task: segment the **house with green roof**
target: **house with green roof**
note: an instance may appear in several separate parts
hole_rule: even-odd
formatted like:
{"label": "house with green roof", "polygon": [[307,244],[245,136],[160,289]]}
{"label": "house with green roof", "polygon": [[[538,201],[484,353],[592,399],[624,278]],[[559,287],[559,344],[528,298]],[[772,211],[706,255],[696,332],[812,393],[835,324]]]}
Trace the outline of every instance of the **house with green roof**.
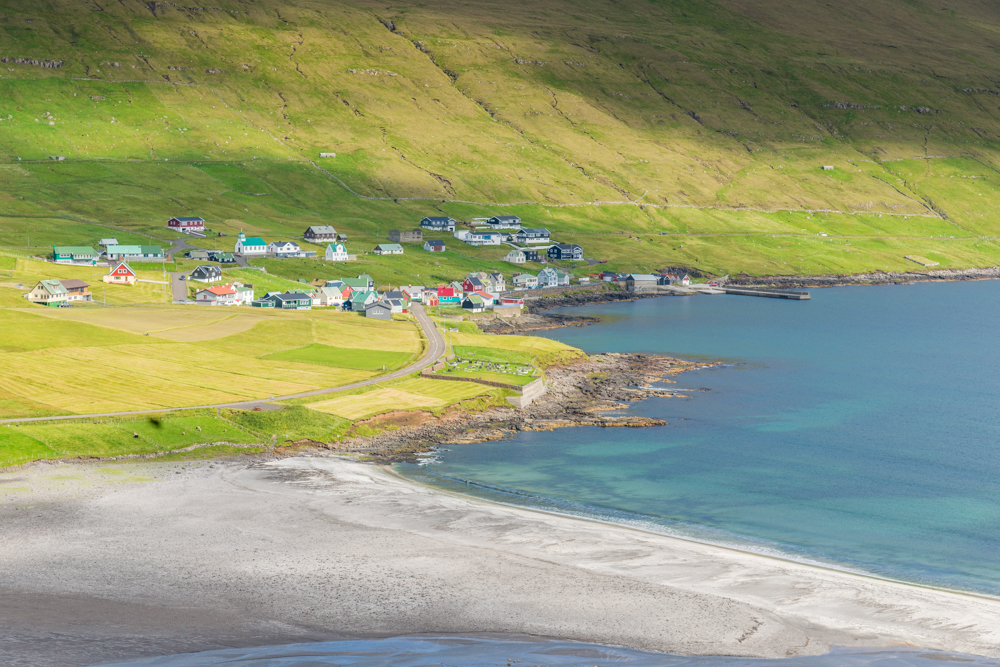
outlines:
{"label": "house with green roof", "polygon": [[240,255],[259,255],[264,256],[267,252],[267,245],[261,237],[248,237],[241,231],[238,236],[234,252]]}
{"label": "house with green roof", "polygon": [[114,262],[122,261],[129,262],[158,262],[165,261],[166,257],[161,247],[157,245],[112,245],[107,247],[105,253],[108,260]]}
{"label": "house with green roof", "polygon": [[364,307],[371,303],[378,301],[378,295],[375,291],[362,290],[360,291],[352,291],[349,301],[347,301],[348,309],[354,312],[360,312],[364,310]]}
{"label": "house with green roof", "polygon": [[469,310],[473,313],[483,312],[485,310],[486,304],[485,300],[480,296],[476,294],[471,294],[464,299],[462,303],[462,308]]}
{"label": "house with green roof", "polygon": [[373,253],[377,255],[399,255],[403,254],[403,248],[400,244],[394,243],[387,243],[383,244],[379,244],[374,248]]}
{"label": "house with green roof", "polygon": [[59,280],[55,279],[41,280],[26,296],[29,301],[48,306],[58,306],[69,301],[69,295],[68,291]]}
{"label": "house with green roof", "polygon": [[53,257],[54,261],[63,263],[78,262],[96,262],[100,255],[100,253],[91,247],[83,246],[53,246]]}

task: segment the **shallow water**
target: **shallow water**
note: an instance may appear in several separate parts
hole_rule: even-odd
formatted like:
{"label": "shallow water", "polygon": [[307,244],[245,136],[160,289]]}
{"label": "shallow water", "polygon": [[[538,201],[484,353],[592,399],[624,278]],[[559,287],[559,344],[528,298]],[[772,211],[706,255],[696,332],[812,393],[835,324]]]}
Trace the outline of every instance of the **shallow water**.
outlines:
{"label": "shallow water", "polygon": [[246,649],[232,649],[163,657],[127,663],[115,663],[120,667],[211,667],[219,665],[239,665],[243,667],[297,667],[347,665],[358,667],[421,667],[434,665],[491,667],[519,662],[527,666],[564,667],[872,667],[945,667],[949,665],[968,667],[1000,665],[1000,661],[986,658],[912,649],[898,650],[836,650],[824,656],[772,660],[719,657],[688,657],[644,652],[575,642],[435,636],[420,636],[370,640],[341,641]]}
{"label": "shallow water", "polygon": [[679,376],[676,388],[690,389],[689,399],[654,398],[635,405],[630,413],[668,419],[669,426],[650,429],[580,428],[518,435],[511,440],[443,448],[436,465],[400,467],[415,478],[510,502],[591,516],[910,581],[1000,595],[1000,345],[1000,281],[820,289],[804,302],[733,296],[670,297],[562,310],[605,318],[601,324],[545,333],[587,351],[641,351],[728,362],[726,366]]}

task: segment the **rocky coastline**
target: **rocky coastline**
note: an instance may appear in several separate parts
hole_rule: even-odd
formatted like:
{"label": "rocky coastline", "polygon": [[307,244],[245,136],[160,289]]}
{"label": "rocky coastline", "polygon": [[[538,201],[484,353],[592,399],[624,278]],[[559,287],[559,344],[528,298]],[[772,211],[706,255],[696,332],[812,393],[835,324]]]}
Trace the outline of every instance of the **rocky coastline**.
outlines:
{"label": "rocky coastline", "polygon": [[794,276],[786,275],[754,276],[738,275],[729,277],[725,284],[753,287],[799,288],[865,285],[908,284],[916,282],[942,282],[995,279],[1000,278],[1000,267],[986,267],[988,268],[951,269],[897,272],[876,271],[868,273],[816,276]]}
{"label": "rocky coastline", "polygon": [[547,369],[547,393],[526,408],[496,407],[481,412],[469,413],[458,407],[438,416],[425,412],[396,412],[379,415],[359,424],[369,429],[381,431],[375,435],[349,438],[333,443],[304,443],[343,453],[361,454],[383,463],[414,460],[414,455],[445,443],[462,444],[495,440],[509,437],[520,431],[542,431],[575,426],[621,427],[640,428],[666,425],[666,421],[644,417],[608,414],[626,409],[634,402],[651,397],[688,397],[690,392],[651,386],[655,383],[674,383],[671,377],[684,372],[717,365],[691,362],[664,356],[627,353],[595,354],[570,366]]}

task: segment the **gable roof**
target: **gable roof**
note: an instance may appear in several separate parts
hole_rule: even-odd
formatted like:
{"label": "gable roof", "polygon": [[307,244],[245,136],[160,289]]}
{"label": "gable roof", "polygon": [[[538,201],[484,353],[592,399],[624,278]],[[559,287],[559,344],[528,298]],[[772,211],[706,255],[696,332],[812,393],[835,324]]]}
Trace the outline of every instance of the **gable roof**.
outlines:
{"label": "gable roof", "polygon": [[136,255],[143,254],[140,245],[113,245],[107,247],[107,254],[121,254]]}
{"label": "gable roof", "polygon": [[354,289],[367,289],[370,284],[368,280],[361,278],[345,278],[341,280],[345,285]]}
{"label": "gable roof", "polygon": [[135,271],[124,261],[119,261],[110,269],[109,274],[112,274],[116,272],[121,268],[126,269],[128,273],[134,276],[136,275]]}
{"label": "gable roof", "polygon": [[438,246],[443,246],[445,245],[444,241],[440,240],[427,240],[426,242],[425,240],[425,245],[429,245],[437,247]]}
{"label": "gable roof", "polygon": [[39,284],[43,286],[49,293],[55,295],[66,294],[67,291],[59,280],[55,279],[48,279],[44,280],[41,280]]}
{"label": "gable roof", "polygon": [[265,297],[270,299],[279,301],[306,300],[311,302],[312,298],[310,295],[300,292],[288,292],[281,294],[270,294]]}
{"label": "gable roof", "polygon": [[481,295],[475,294],[471,294],[465,298],[465,301],[468,301],[474,304],[478,304],[485,305],[485,301]]}
{"label": "gable roof", "polygon": [[209,292],[218,296],[221,296],[231,294],[235,294],[237,290],[233,286],[229,285],[222,285],[218,286],[214,286],[200,290],[198,292]]}
{"label": "gable roof", "polygon": [[426,216],[421,221],[421,225],[425,222],[435,223],[442,224],[449,224],[455,221],[451,218],[446,216]]}
{"label": "gable roof", "polygon": [[249,237],[242,241],[242,246],[262,246],[266,245],[262,238],[258,237]]}
{"label": "gable roof", "polygon": [[494,216],[488,219],[488,222],[492,221],[503,222],[507,222],[520,221],[520,218],[518,216],[510,215],[502,215],[500,216]]}
{"label": "gable roof", "polygon": [[377,244],[376,249],[393,251],[398,250],[402,250],[402,246],[400,244],[390,243],[384,244]]}
{"label": "gable roof", "polygon": [[53,249],[56,254],[84,254],[97,255],[98,253],[92,247],[82,246],[54,246]]}
{"label": "gable roof", "polygon": [[379,300],[368,304],[364,306],[364,311],[377,307],[381,307],[386,309],[391,310],[391,305],[388,301],[384,300]]}
{"label": "gable roof", "polygon": [[337,233],[334,227],[327,225],[320,225],[318,226],[309,226],[307,231],[311,231],[315,234],[328,235],[332,235]]}
{"label": "gable roof", "polygon": [[200,265],[192,271],[191,275],[197,274],[202,275],[206,274],[209,275],[217,275],[221,276],[222,272],[220,268],[213,265]]}
{"label": "gable roof", "polygon": [[545,228],[522,228],[518,234],[533,235],[549,235],[549,230]]}
{"label": "gable roof", "polygon": [[204,222],[204,219],[200,217],[195,216],[193,217],[175,217],[171,219],[173,219],[182,222]]}
{"label": "gable roof", "polygon": [[353,292],[350,299],[352,302],[359,301],[363,301],[367,300],[371,296],[378,296],[374,291],[366,290],[360,290],[362,291]]}
{"label": "gable roof", "polygon": [[59,281],[65,289],[76,289],[85,288],[89,287],[89,284],[80,279],[67,279],[65,280],[61,280]]}

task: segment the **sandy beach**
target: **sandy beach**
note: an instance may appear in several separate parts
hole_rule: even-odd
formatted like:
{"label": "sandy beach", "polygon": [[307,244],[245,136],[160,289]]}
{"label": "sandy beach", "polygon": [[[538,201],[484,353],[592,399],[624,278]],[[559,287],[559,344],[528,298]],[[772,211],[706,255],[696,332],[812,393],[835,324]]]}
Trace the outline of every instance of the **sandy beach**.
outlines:
{"label": "sandy beach", "polygon": [[497,505],[420,486],[379,467],[333,457],[299,457],[265,463],[223,462],[96,464],[43,464],[0,474],[0,663],[7,665],[79,665],[214,648],[424,632],[526,634],[680,653],[778,657],[824,653],[830,646],[881,647],[903,644],[1000,657],[1000,600],[910,586],[696,543],[617,526]]}

